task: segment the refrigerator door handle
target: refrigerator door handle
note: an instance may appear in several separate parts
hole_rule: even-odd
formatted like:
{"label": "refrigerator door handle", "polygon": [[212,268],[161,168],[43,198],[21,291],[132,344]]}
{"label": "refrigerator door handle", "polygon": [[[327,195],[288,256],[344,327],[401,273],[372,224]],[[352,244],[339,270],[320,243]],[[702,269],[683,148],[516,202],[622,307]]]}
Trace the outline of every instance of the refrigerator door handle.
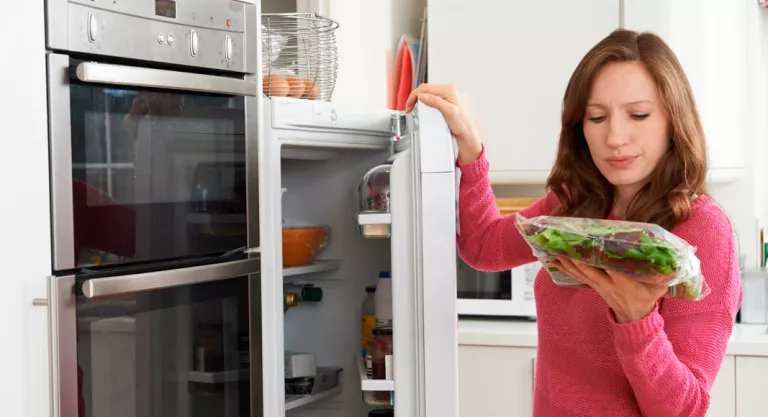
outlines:
{"label": "refrigerator door handle", "polygon": [[82,294],[86,297],[91,299],[101,297],[183,286],[232,278],[240,276],[258,273],[260,269],[260,258],[253,258],[244,260],[163,271],[114,277],[89,279],[84,281],[82,285]]}

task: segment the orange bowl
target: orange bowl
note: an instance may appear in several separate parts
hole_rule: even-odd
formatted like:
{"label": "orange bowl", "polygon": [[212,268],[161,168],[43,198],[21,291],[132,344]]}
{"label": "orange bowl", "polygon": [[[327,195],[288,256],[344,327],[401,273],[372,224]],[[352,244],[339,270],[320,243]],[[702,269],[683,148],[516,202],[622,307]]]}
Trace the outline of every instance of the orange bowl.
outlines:
{"label": "orange bowl", "polygon": [[289,267],[294,266],[300,266],[310,264],[325,247],[327,243],[330,232],[330,228],[326,226],[319,226],[317,227],[286,227],[282,231],[283,266]]}

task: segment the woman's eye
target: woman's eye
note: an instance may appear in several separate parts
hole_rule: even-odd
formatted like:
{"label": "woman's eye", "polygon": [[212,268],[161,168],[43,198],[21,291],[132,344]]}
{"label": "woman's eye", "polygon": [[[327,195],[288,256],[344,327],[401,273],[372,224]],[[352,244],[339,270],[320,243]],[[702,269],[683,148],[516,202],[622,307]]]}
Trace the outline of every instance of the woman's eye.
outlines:
{"label": "woman's eye", "polygon": [[643,120],[650,116],[648,115],[650,114],[633,114],[631,117],[636,120]]}
{"label": "woman's eye", "polygon": [[599,123],[605,120],[606,117],[604,116],[599,116],[595,117],[588,117],[588,120],[594,123]]}

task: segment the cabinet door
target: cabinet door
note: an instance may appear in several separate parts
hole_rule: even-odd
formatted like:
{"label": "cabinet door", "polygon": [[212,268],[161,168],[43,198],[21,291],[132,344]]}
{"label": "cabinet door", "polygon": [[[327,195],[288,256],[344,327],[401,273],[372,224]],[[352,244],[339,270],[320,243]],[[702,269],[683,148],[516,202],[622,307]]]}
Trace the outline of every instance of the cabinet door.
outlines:
{"label": "cabinet door", "polygon": [[745,146],[747,103],[747,81],[750,68],[748,64],[748,11],[755,5],[750,2],[711,0],[700,0],[694,4],[678,1],[654,0],[625,0],[624,17],[626,29],[654,32],[667,42],[679,59],[692,87],[707,141],[710,170],[710,182],[727,182],[738,178],[745,165]]}
{"label": "cabinet door", "polygon": [[736,356],[736,385],[738,388],[736,392],[736,408],[738,417],[764,417],[766,414],[766,387],[768,384],[768,357],[756,357]]}
{"label": "cabinet door", "polygon": [[619,0],[588,0],[560,2],[476,0],[442,0],[430,2],[428,11],[429,51],[428,75],[430,83],[448,83],[456,85],[482,136],[491,166],[491,177],[494,182],[519,183],[543,183],[551,170],[561,127],[561,109],[564,92],[571,75],[580,60],[597,42],[619,26]]}
{"label": "cabinet door", "polygon": [[533,404],[534,375],[536,348],[497,347],[460,345],[459,350],[459,417],[472,417],[476,416],[491,417],[532,416]]}
{"label": "cabinet door", "polygon": [[736,401],[735,360],[734,356],[726,356],[722,364],[719,372],[710,391],[711,400],[710,407],[707,413],[707,417],[734,417],[736,414]]}

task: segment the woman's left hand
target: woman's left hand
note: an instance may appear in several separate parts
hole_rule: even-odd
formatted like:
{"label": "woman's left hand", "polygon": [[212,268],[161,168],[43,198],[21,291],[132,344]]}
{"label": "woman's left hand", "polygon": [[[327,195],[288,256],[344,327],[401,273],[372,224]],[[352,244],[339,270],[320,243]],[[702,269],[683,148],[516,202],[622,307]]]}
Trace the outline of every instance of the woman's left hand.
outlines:
{"label": "woman's left hand", "polygon": [[599,269],[580,262],[574,262],[564,257],[558,257],[558,262],[553,262],[553,266],[558,268],[571,277],[593,288],[606,302],[612,310],[618,323],[628,323],[640,320],[652,312],[658,299],[667,293],[668,286],[645,283],[632,278],[627,274]]}

